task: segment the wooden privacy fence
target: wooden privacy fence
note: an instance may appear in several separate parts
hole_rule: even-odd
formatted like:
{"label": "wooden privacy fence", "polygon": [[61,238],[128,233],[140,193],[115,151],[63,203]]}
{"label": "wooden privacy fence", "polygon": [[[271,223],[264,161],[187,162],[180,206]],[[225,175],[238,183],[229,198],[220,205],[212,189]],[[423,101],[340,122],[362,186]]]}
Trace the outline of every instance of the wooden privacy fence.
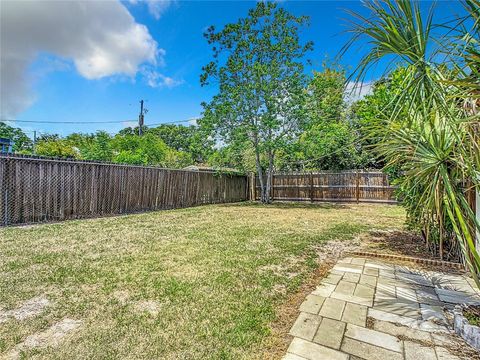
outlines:
{"label": "wooden privacy fence", "polygon": [[[272,184],[271,195],[273,200],[296,201],[325,201],[336,202],[340,201],[349,202],[370,202],[393,203],[397,202],[394,195],[395,187],[390,185],[387,174],[377,171],[342,171],[340,172],[322,172],[300,173],[277,173],[272,175]],[[256,199],[260,199],[260,188],[258,176],[255,179]]]}
{"label": "wooden privacy fence", "polygon": [[0,154],[0,226],[45,221],[52,221],[155,210],[186,207],[203,204],[234,202],[246,200],[248,195],[248,181],[246,176],[197,171],[190,171],[83,161],[39,158],[4,154]]}

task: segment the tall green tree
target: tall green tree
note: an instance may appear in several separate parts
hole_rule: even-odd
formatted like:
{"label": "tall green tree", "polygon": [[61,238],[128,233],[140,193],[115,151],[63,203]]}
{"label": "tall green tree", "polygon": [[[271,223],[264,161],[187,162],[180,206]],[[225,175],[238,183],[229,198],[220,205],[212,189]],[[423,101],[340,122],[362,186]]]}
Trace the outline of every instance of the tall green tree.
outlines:
{"label": "tall green tree", "polygon": [[361,148],[358,142],[358,133],[349,116],[345,87],[346,79],[345,71],[337,66],[324,64],[322,71],[315,71],[307,86],[307,96],[305,118],[302,124],[302,132],[294,143],[280,151],[277,162],[277,167],[286,170],[341,170],[362,167],[363,161],[361,154]]}
{"label": "tall green tree", "polygon": [[381,168],[386,165],[385,160],[377,155],[372,151],[375,147],[383,138],[385,134],[376,132],[377,129],[386,128],[391,121],[396,121],[394,115],[397,100],[404,91],[404,81],[407,70],[403,67],[398,67],[386,76],[373,84],[371,94],[367,94],[364,98],[352,104],[351,109],[352,122],[358,137],[358,141],[363,150],[362,154],[365,167]]}
{"label": "tall green tree", "polygon": [[111,162],[114,158],[114,154],[112,146],[112,136],[105,131],[98,131],[95,135],[90,143],[83,150],[81,155],[83,159],[90,160],[106,161]]}
{"label": "tall green tree", "polygon": [[360,159],[356,132],[352,125],[347,118],[347,104],[345,98],[345,90],[346,78],[345,71],[337,66],[327,66],[325,63],[323,71],[314,73],[308,87],[308,110],[307,114],[308,120],[304,127],[304,132],[299,136],[298,145],[304,160],[300,163],[304,169],[317,170],[336,170],[351,169],[360,165]]}
{"label": "tall green tree", "polygon": [[147,133],[142,136],[134,135],[117,135],[112,139],[111,144],[113,155],[113,161],[115,162],[142,165],[154,165],[168,167],[183,167],[191,164],[191,159],[188,153],[175,150],[166,145],[164,141],[153,133]]}
{"label": "tall green tree", "polygon": [[310,80],[307,89],[309,94],[307,103],[309,114],[308,114],[311,119],[307,125],[307,128],[320,122],[341,122],[345,117],[345,112],[347,105],[345,101],[345,88],[346,78],[345,71],[337,66],[331,66],[325,63],[323,66],[323,71],[314,71],[313,76]]}
{"label": "tall green tree", "polygon": [[13,148],[13,152],[24,152],[28,153],[32,151],[33,142],[25,133],[22,129],[10,126],[3,122],[0,122],[0,137],[7,138],[14,141]]}
{"label": "tall green tree", "polygon": [[35,154],[42,156],[56,157],[71,158],[80,158],[80,151],[72,146],[72,143],[65,139],[57,138],[45,138],[38,141],[35,147]]}
{"label": "tall green tree", "polygon": [[191,125],[187,126],[171,124],[166,124],[151,128],[146,132],[154,134],[164,141],[166,145],[172,149],[191,155],[192,162],[197,163],[206,163],[209,157],[213,153],[214,140],[204,133],[200,127]]}
{"label": "tall green tree", "polygon": [[227,168],[232,168],[244,172],[255,172],[256,170],[254,149],[253,148],[250,141],[246,141],[242,142],[236,142],[226,146],[216,149],[212,153],[208,159],[208,164],[214,167]]}
{"label": "tall green tree", "polygon": [[262,202],[270,202],[271,175],[273,171],[277,151],[295,138],[301,128],[301,122],[304,117],[305,88],[306,82],[303,61],[307,52],[312,49],[312,42],[301,44],[299,37],[299,28],[306,23],[307,17],[296,17],[274,3],[266,2],[259,2],[254,9],[249,10],[247,17],[226,26],[217,32],[212,25],[204,35],[213,48],[213,60],[204,67],[200,83],[205,86],[214,80],[218,85],[218,92],[209,104],[204,104],[204,116],[201,122],[203,126],[209,127],[227,144],[236,142],[249,141],[254,149],[256,168],[260,181]]}

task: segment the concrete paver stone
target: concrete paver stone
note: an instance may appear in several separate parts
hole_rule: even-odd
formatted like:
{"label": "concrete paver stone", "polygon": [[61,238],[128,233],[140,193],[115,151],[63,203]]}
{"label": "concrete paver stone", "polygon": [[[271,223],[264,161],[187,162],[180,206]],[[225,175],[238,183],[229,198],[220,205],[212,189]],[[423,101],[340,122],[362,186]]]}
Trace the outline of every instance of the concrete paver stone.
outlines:
{"label": "concrete paver stone", "polygon": [[291,353],[287,353],[283,358],[282,356],[282,360],[304,360],[307,358],[299,356]]}
{"label": "concrete paver stone", "polygon": [[335,289],[335,292],[341,293],[347,295],[353,295],[356,285],[355,283],[350,282],[342,280],[343,281],[340,281]]}
{"label": "concrete paver stone", "polygon": [[434,348],[423,346],[417,343],[409,341],[404,341],[405,351],[405,360],[437,360],[436,354]]}
{"label": "concrete paver stone", "polygon": [[326,298],[330,296],[333,291],[335,290],[336,285],[324,283],[322,283],[311,293],[314,295],[326,297]]}
{"label": "concrete paver stone", "polygon": [[360,297],[372,300],[374,296],[375,290],[373,287],[367,285],[361,284],[357,284],[356,289],[355,287],[354,295]]}
{"label": "concrete paver stone", "polygon": [[363,266],[362,265],[350,264],[338,264],[333,267],[334,270],[346,272],[350,272],[354,273],[361,274],[363,270]]}
{"label": "concrete paver stone", "polygon": [[420,306],[421,316],[422,314],[422,319],[426,321],[432,321],[438,324],[443,324],[447,325],[447,320],[443,312],[443,307],[441,306],[434,306],[426,304],[421,304]]}
{"label": "concrete paver stone", "polygon": [[364,258],[353,258],[351,262],[351,264],[364,265],[366,263],[366,259]]}
{"label": "concrete paver stone", "polygon": [[342,279],[343,275],[336,274],[330,273],[326,278],[321,281],[324,283],[330,284],[337,285],[340,280]]}
{"label": "concrete paver stone", "polygon": [[428,332],[423,331],[410,328],[411,327],[404,326],[389,322],[380,320],[375,320],[373,325],[373,329],[381,332],[389,334],[395,336],[401,336],[420,341],[424,341],[428,342],[432,341],[432,334]]}
{"label": "concrete paver stone", "polygon": [[342,321],[356,325],[365,327],[366,323],[367,313],[367,306],[357,304],[353,303],[347,302],[342,317]]}
{"label": "concrete paver stone", "polygon": [[324,297],[311,294],[306,297],[306,298],[304,302],[300,305],[300,311],[314,314],[318,314],[322,305],[325,300],[325,297]]}
{"label": "concrete paver stone", "polygon": [[312,314],[302,312],[295,322],[293,326],[290,331],[290,334],[297,337],[308,340],[312,340],[316,333],[322,319],[320,316]]}
{"label": "concrete paver stone", "polygon": [[339,351],[331,349],[330,348],[301,339],[297,338],[294,338],[287,351],[289,353],[303,357],[310,360],[348,360],[348,355]]}
{"label": "concrete paver stone", "polygon": [[363,274],[373,276],[378,276],[379,274],[379,270],[377,268],[365,267],[363,271]]}
{"label": "concrete paver stone", "polygon": [[347,272],[343,277],[343,280],[355,283],[358,283],[360,279],[360,274],[358,273]]}
{"label": "concrete paver stone", "polygon": [[400,353],[392,351],[379,347],[366,343],[345,337],[342,344],[341,349],[343,352],[360,357],[361,359],[378,360],[403,360],[403,355]]}
{"label": "concrete paver stone", "polygon": [[344,322],[327,318],[323,318],[319,328],[313,340],[316,343],[327,346],[334,349],[339,349],[342,341],[346,325],[346,323]]}
{"label": "concrete paver stone", "polygon": [[322,307],[319,313],[322,316],[337,320],[340,320],[342,316],[345,305],[345,301],[336,299],[334,298],[327,298],[324,302]]}
{"label": "concrete paver stone", "polygon": [[347,295],[335,292],[333,292],[330,297],[336,299],[350,302],[355,303],[360,305],[369,306],[371,307],[373,303],[373,299],[368,299],[366,298],[353,295]]}
{"label": "concrete paver stone", "polygon": [[451,354],[448,350],[443,347],[435,347],[435,350],[437,357],[438,360],[460,360],[460,358],[458,356]]}
{"label": "concrete paver stone", "polygon": [[360,284],[368,285],[374,287],[376,286],[377,282],[377,277],[375,276],[368,275],[362,274],[359,281]]}
{"label": "concrete paver stone", "polygon": [[[471,279],[461,275],[416,269],[405,265],[394,265],[374,259],[368,259],[360,257],[349,257],[340,260],[311,294],[307,295],[300,307],[301,312],[289,332],[294,337],[283,360],[360,360],[459,360],[460,358],[448,351],[450,345],[463,346],[463,341],[453,336],[444,313],[444,308],[451,308],[459,303],[480,304],[480,292],[473,288]],[[369,316],[373,321],[367,321]]]}
{"label": "concrete paver stone", "polygon": [[394,336],[385,333],[370,329],[351,324],[347,324],[345,335],[347,337],[360,341],[373,345],[384,348],[388,350],[399,352],[403,352],[402,344],[401,340]]}

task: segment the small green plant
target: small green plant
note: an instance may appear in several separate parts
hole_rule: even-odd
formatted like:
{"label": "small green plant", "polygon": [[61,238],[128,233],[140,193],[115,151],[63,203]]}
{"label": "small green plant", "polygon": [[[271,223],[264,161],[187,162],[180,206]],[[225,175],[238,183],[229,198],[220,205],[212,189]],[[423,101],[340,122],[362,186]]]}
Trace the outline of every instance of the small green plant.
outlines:
{"label": "small green plant", "polygon": [[476,326],[480,326],[480,307],[476,306],[470,306],[463,310],[463,314],[470,324]]}

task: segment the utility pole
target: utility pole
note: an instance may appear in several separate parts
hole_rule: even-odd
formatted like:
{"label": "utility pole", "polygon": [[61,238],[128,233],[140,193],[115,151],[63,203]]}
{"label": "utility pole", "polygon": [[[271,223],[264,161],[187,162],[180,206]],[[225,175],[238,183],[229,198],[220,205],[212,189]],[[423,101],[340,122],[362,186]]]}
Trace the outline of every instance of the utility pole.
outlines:
{"label": "utility pole", "polygon": [[37,133],[35,129],[33,132],[33,152],[34,156],[36,154],[36,150],[37,136],[36,137]]}
{"label": "utility pole", "polygon": [[138,124],[138,135],[141,136],[142,136],[143,132],[144,118],[145,113],[149,110],[145,109],[144,108],[144,99],[140,100],[140,110]]}

